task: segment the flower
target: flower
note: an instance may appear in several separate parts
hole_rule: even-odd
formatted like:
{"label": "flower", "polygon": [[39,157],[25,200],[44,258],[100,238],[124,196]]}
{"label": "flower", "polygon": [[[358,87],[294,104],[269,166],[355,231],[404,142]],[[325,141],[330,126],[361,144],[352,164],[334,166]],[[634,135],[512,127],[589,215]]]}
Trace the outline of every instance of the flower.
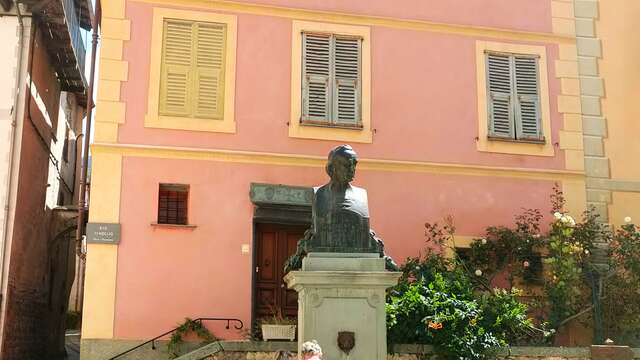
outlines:
{"label": "flower", "polygon": [[481,241],[482,244],[485,245],[487,244],[487,242],[486,238],[482,238]]}
{"label": "flower", "polygon": [[441,329],[443,327],[442,323],[429,321],[428,326],[430,328],[436,330]]}
{"label": "flower", "polygon": [[529,261],[524,261],[523,263],[523,267],[528,268],[530,265]]}
{"label": "flower", "polygon": [[477,323],[477,318],[474,318],[470,320],[470,325],[475,326]]}
{"label": "flower", "polygon": [[585,249],[584,252],[586,255],[590,255],[588,254],[590,253],[588,249]]}
{"label": "flower", "polygon": [[538,239],[542,237],[541,236],[540,234],[534,234],[533,237],[534,239]]}
{"label": "flower", "polygon": [[556,219],[559,220],[564,216],[559,212],[556,212],[553,214]]}
{"label": "flower", "polygon": [[624,218],[624,222],[628,224],[631,223],[632,220],[631,217],[628,216]]}
{"label": "flower", "polygon": [[569,220],[566,216],[562,216],[560,219],[561,222],[565,224],[569,222]]}
{"label": "flower", "polygon": [[475,271],[475,275],[478,276],[482,276],[483,272],[479,269],[476,269]]}

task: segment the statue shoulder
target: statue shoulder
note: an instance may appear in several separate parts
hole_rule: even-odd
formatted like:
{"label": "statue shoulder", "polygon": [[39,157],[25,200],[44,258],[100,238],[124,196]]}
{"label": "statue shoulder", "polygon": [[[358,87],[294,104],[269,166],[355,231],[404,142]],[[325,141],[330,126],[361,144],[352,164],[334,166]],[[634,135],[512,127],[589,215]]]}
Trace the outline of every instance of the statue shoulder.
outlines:
{"label": "statue shoulder", "polygon": [[321,186],[315,187],[313,187],[314,197],[315,198],[323,195],[329,191],[330,191],[329,184],[326,184]]}
{"label": "statue shoulder", "polygon": [[367,191],[366,189],[355,186],[352,185],[351,188],[355,195],[361,198],[367,199]]}

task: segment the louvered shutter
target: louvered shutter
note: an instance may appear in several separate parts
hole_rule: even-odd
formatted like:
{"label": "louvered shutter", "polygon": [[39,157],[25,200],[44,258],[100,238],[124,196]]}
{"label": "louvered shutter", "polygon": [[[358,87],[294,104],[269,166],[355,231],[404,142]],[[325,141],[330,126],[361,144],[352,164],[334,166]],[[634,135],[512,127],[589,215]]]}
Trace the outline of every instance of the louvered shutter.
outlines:
{"label": "louvered shutter", "polygon": [[200,118],[223,119],[224,93],[224,74],[225,42],[226,27],[224,24],[208,23],[197,23],[197,38],[195,46],[196,55],[195,78],[194,84],[195,88],[193,91],[195,95],[195,116]]}
{"label": "louvered shutter", "polygon": [[335,125],[354,126],[360,125],[360,39],[335,37],[335,43],[334,53],[334,64],[335,84],[333,117]]}
{"label": "louvered shutter", "polygon": [[542,139],[540,108],[539,102],[538,69],[538,62],[536,57],[526,56],[514,56],[515,70],[515,77],[517,102],[516,113],[516,127],[518,139]]}
{"label": "louvered shutter", "polygon": [[511,60],[508,55],[490,53],[486,54],[488,89],[489,135],[494,137],[515,138],[514,127],[514,121],[512,91],[512,71]]}
{"label": "louvered shutter", "polygon": [[191,112],[191,98],[189,91],[191,84],[191,75],[193,28],[191,23],[175,20],[167,20],[164,24],[164,33],[162,59],[160,101],[159,107],[160,115],[189,116]]}
{"label": "louvered shutter", "polygon": [[304,33],[303,36],[303,86],[302,92],[303,96],[303,105],[302,120],[309,120],[317,122],[328,122],[330,119],[331,109],[330,102],[331,98],[330,89],[331,67],[331,39],[329,35],[315,34]]}

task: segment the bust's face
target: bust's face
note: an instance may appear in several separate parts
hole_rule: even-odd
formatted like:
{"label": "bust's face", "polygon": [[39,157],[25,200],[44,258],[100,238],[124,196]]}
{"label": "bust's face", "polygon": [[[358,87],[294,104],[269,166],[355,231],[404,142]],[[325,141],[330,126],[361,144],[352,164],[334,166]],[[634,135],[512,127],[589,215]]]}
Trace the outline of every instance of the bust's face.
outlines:
{"label": "bust's face", "polygon": [[332,181],[337,183],[346,185],[353,180],[357,163],[356,157],[345,154],[345,155],[336,156],[333,163],[333,172]]}

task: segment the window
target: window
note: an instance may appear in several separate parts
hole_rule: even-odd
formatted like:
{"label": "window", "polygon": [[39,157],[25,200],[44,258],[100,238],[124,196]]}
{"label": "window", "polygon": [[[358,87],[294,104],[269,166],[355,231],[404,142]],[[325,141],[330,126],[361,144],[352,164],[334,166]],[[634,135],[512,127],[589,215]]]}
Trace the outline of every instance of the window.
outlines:
{"label": "window", "polygon": [[237,16],[203,11],[188,11],[160,8],[154,8],[153,16],[147,113],[144,120],[145,127],[155,128],[234,133],[236,129],[234,116],[236,34],[237,36]]}
{"label": "window", "polygon": [[534,55],[525,55],[491,52],[486,52],[486,62],[489,125],[488,134],[489,138],[525,141],[543,142],[545,140],[542,132],[539,87],[538,57]]}
{"label": "window", "polygon": [[361,88],[361,38],[343,36],[332,34],[310,33],[303,33],[302,100],[302,123],[342,127],[362,128],[360,104]]}
{"label": "window", "polygon": [[160,96],[160,115],[202,118],[219,120],[223,118],[224,98],[224,63],[226,24],[164,19],[163,42]]}
{"label": "window", "polygon": [[369,26],[350,25],[292,20],[291,57],[291,110],[288,125],[288,137],[306,139],[338,141],[352,143],[373,143],[373,128],[371,118],[371,31]]}
{"label": "window", "polygon": [[189,185],[168,184],[160,184],[159,188],[158,207],[158,224],[188,225],[188,205]]}

